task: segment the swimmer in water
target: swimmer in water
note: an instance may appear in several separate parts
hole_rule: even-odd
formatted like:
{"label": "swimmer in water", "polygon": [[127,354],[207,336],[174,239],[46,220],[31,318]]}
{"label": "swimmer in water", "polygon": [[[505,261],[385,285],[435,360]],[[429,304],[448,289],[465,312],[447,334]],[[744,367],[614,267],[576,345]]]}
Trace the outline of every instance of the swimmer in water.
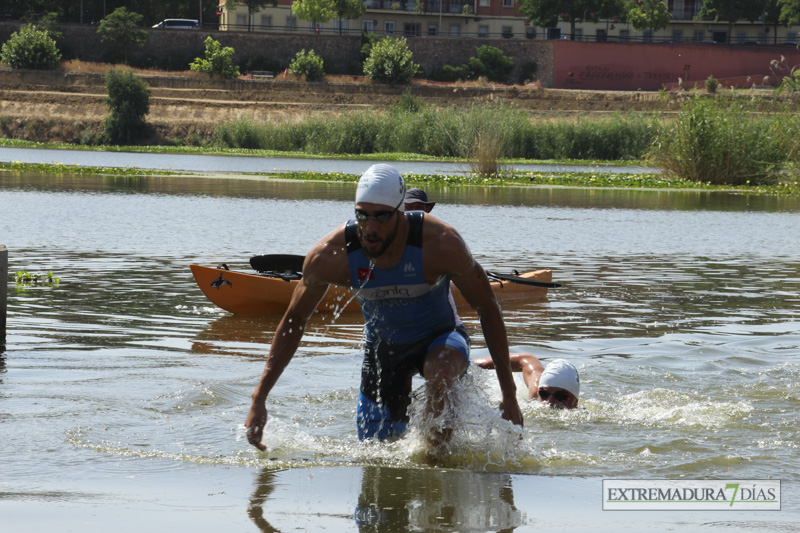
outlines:
{"label": "swimmer in water", "polygon": [[[554,408],[563,408],[572,409],[577,407],[580,390],[580,381],[578,371],[573,364],[563,359],[552,360],[545,368],[536,357],[530,354],[511,354],[510,359],[512,370],[522,372],[523,380],[527,386],[529,399],[543,402]],[[473,361],[475,365],[487,369],[494,368],[492,358],[482,358]]]}

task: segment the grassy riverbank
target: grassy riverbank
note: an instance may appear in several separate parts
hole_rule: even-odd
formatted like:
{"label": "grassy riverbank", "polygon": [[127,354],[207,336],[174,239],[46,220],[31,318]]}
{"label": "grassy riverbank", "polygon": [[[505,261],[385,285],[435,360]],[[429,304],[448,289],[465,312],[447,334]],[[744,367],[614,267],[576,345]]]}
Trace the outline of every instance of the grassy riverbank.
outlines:
{"label": "grassy riverbank", "polygon": [[[503,102],[475,103],[458,107],[440,107],[428,104],[407,93],[388,109],[345,113],[324,117],[309,117],[294,121],[251,120],[243,117],[218,124],[211,139],[191,147],[179,142],[148,146],[119,146],[46,144],[0,138],[0,146],[177,154],[233,155],[257,157],[321,158],[398,161],[442,161],[464,165],[464,173],[408,176],[409,183],[435,183],[485,185],[601,187],[651,189],[725,190],[753,194],[799,195],[800,116],[782,103],[765,110],[763,100],[757,105],[732,93],[717,98],[695,92],[687,96],[677,115],[665,116],[660,113],[615,113],[600,117],[561,117],[534,121],[524,109]],[[187,173],[131,168],[84,168],[72,166],[14,163],[2,165],[5,170],[52,173],[101,174],[114,176],[183,175]],[[512,170],[513,164],[541,164],[592,165],[593,172],[532,172]],[[260,175],[278,175],[285,179],[354,181],[357,176],[335,172],[275,172]],[[597,166],[656,166],[664,171],[660,174],[596,171]]]}

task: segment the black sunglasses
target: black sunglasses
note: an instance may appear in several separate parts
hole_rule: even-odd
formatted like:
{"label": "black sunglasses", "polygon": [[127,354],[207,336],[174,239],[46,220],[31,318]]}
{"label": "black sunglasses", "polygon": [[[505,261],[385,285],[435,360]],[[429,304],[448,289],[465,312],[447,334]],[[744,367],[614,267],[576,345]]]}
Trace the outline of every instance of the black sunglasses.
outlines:
{"label": "black sunglasses", "polygon": [[392,210],[379,211],[372,215],[367,214],[365,211],[357,209],[355,211],[355,217],[357,221],[362,222],[372,219],[376,220],[381,223],[387,222],[394,214],[399,208],[399,205]]}
{"label": "black sunglasses", "polygon": [[571,393],[564,391],[551,392],[546,390],[542,388],[538,388],[538,395],[543,401],[547,401],[551,394],[557,402],[562,403],[566,402],[570,397]]}

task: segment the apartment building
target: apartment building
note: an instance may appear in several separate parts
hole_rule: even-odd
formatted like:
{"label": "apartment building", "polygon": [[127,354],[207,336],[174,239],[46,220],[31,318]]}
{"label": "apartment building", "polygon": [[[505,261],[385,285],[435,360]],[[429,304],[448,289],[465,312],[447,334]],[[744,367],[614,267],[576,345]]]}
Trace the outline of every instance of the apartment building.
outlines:
{"label": "apartment building", "polygon": [[[245,5],[240,5],[234,10],[220,9],[220,29],[230,31],[293,32],[359,34],[363,31],[385,35],[413,38],[437,37],[456,38],[462,37],[496,39],[571,39],[585,41],[644,42],[728,42],[728,22],[701,21],[696,18],[702,6],[702,0],[665,0],[673,19],[667,28],[656,32],[635,30],[629,24],[607,19],[596,23],[576,23],[573,36],[569,23],[561,22],[555,27],[547,28],[533,26],[520,11],[517,0],[364,0],[366,11],[358,20],[334,20],[318,23],[298,19],[291,12],[292,0],[280,0],[276,7],[266,7],[251,15]],[[738,21],[729,42],[745,44],[777,44],[798,41],[798,27],[768,26],[761,22]]]}

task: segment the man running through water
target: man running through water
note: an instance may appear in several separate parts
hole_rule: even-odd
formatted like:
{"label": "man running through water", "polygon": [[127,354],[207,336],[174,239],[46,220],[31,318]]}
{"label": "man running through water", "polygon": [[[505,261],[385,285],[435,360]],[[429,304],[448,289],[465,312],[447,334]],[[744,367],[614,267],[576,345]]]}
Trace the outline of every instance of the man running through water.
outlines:
{"label": "man running through water", "polygon": [[[261,442],[267,418],[266,398],[297,350],[308,320],[330,285],[349,287],[355,292],[364,314],[366,339],[357,417],[359,439],[386,439],[402,434],[407,424],[412,378],[419,371],[426,384],[426,413],[435,417],[449,413],[447,392],[466,370],[469,359],[469,338],[449,296],[449,284],[451,279],[479,315],[484,338],[494,363],[501,391],[501,409],[503,418],[522,426],[522,417],[516,398],[516,389],[510,365],[506,332],[500,308],[483,269],[474,259],[461,237],[453,227],[423,212],[404,213],[405,183],[395,167],[379,164],[371,167],[361,176],[356,191],[355,218],[335,229],[316,244],[305,258],[303,276],[276,331],[263,374],[253,394],[253,401],[245,423],[249,443],[264,451],[267,447]],[[446,428],[432,440],[446,440],[450,429]]]}

